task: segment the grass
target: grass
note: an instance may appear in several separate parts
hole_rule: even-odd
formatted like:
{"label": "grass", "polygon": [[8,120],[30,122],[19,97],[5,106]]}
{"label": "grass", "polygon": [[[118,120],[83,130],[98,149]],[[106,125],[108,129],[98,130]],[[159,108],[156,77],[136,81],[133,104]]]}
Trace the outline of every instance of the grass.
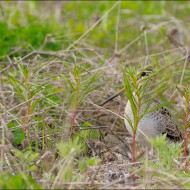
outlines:
{"label": "grass", "polygon": [[[28,188],[32,189],[79,188],[172,188],[189,188],[189,157],[187,153],[189,136],[189,75],[190,71],[189,62],[189,15],[190,3],[186,1],[151,1],[145,2],[117,1],[86,2],[81,1],[71,2],[39,2],[35,1],[25,2],[0,2],[0,74],[0,118],[1,126],[0,149],[1,153],[0,168],[0,187],[10,189]],[[184,133],[184,139],[183,152],[180,145],[170,146],[165,141],[164,136],[151,141],[158,155],[155,161],[147,152],[144,156],[140,156],[141,147],[137,144],[133,150],[135,154],[136,167],[131,166],[129,144],[126,138],[131,139],[123,123],[123,114],[126,102],[131,97],[129,93],[122,95],[103,107],[99,106],[104,100],[116,93],[129,83],[131,79],[127,74],[123,76],[123,70],[128,72],[133,68],[144,69],[147,65],[156,70],[156,83],[160,86],[164,85],[166,77],[169,85],[164,94],[171,104],[167,106],[176,122]],[[136,127],[140,116],[136,111],[136,121]]]}

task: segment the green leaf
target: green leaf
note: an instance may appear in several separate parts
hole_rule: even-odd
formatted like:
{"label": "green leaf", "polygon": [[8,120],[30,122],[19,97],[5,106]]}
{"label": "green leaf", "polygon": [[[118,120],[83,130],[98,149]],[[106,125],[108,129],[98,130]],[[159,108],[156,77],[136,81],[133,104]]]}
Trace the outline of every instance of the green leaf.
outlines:
{"label": "green leaf", "polygon": [[87,121],[83,123],[81,127],[89,127],[93,125],[89,122]]}
{"label": "green leaf", "polygon": [[21,143],[25,138],[25,136],[23,130],[24,129],[19,129],[12,131],[14,139],[13,144],[17,145]]}
{"label": "green leaf", "polygon": [[42,84],[36,87],[36,85],[34,89],[30,91],[30,96],[29,94],[28,99],[34,98],[32,97],[37,95],[37,93],[38,93],[43,89],[46,87],[50,84],[50,82],[46,82]]}
{"label": "green leaf", "polygon": [[16,79],[17,78],[10,75],[8,73],[7,76],[10,81],[14,87],[18,96],[20,96],[23,100],[27,100],[27,90],[25,86],[24,85],[20,80]]}
{"label": "green leaf", "polygon": [[15,175],[9,174],[0,174],[0,187],[3,189],[41,189],[41,186],[30,176],[26,176],[28,175],[20,172],[19,173]]}
{"label": "green leaf", "polygon": [[84,172],[88,167],[92,167],[98,164],[99,162],[100,164],[100,159],[96,158],[97,157],[94,157],[90,158],[84,158],[83,160],[79,161],[78,166],[80,170],[80,172]]}
{"label": "green leaf", "polygon": [[126,119],[131,127],[133,131],[134,133],[136,129],[134,129],[134,125],[131,120],[127,114],[124,114],[124,119]]}
{"label": "green leaf", "polygon": [[27,162],[30,163],[35,161],[35,160],[39,158],[39,153],[37,152],[32,152],[30,151],[27,157]]}
{"label": "green leaf", "polygon": [[24,65],[20,62],[18,60],[17,64],[19,69],[20,74],[23,76],[23,79],[29,79],[29,72],[25,65]]}
{"label": "green leaf", "polygon": [[68,77],[69,76],[67,76],[64,74],[59,75],[64,79],[64,83],[68,84],[71,89],[71,90],[75,90],[75,86],[73,85],[71,81]]}
{"label": "green leaf", "polygon": [[152,107],[147,110],[146,111],[145,113],[144,111],[141,117],[143,117],[145,115],[157,110],[165,106],[169,105],[169,102],[164,102],[159,104],[158,104]]}
{"label": "green leaf", "polygon": [[[14,138],[13,140],[13,144],[17,145],[21,143],[25,138],[25,136],[22,128],[17,129],[11,130]],[[11,129],[12,128],[16,128],[19,124],[20,126],[20,122],[16,120],[12,120],[14,121],[10,121],[7,125],[7,127]]]}
{"label": "green leaf", "polygon": [[130,83],[129,84],[129,79],[126,75],[125,73],[124,76],[124,80],[126,92],[127,99],[128,98],[131,105],[132,110],[133,114],[133,116],[137,115],[135,114],[137,109],[136,103],[137,105],[137,103],[135,99],[132,91],[132,87]]}
{"label": "green leaf", "polygon": [[177,85],[176,88],[179,92],[182,97],[185,97],[185,91],[181,90]]}
{"label": "green leaf", "polygon": [[60,155],[63,157],[65,157],[69,155],[69,153],[70,155],[72,151],[74,151],[74,155],[75,155],[79,154],[82,150],[81,151],[81,147],[78,143],[78,139],[76,138],[75,137],[74,141],[70,141],[67,143],[58,143],[56,146],[59,151]]}
{"label": "green leaf", "polygon": [[36,108],[36,107],[41,100],[39,97],[38,99],[34,100],[32,100],[30,109],[30,113],[28,114],[32,114]]}
{"label": "green leaf", "polygon": [[35,165],[30,166],[28,167],[28,171],[33,172],[31,171],[35,171],[39,168]]}

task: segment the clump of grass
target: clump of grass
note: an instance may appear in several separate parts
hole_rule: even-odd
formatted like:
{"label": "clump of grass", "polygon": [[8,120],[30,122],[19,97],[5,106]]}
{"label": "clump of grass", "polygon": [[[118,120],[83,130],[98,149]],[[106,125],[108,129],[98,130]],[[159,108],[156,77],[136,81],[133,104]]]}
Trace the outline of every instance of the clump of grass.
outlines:
{"label": "clump of grass", "polygon": [[[55,176],[54,177],[53,183],[51,187],[53,189],[62,187],[64,184],[64,182],[66,186],[64,187],[67,187],[66,183],[70,182],[74,182],[81,181],[82,179],[82,175],[86,170],[89,167],[91,167],[97,164],[100,160],[97,158],[92,158],[84,157],[80,159],[78,159],[83,151],[83,149],[81,145],[80,144],[79,138],[75,138],[74,140],[64,143],[58,143],[57,146],[58,151],[61,158],[58,163],[56,163],[54,167],[56,167],[58,171],[57,170],[57,175]],[[62,183],[63,181],[62,185],[59,185],[60,180]],[[76,171],[78,170],[81,172],[80,173]],[[72,188],[72,185],[69,186]]]}
{"label": "clump of grass", "polygon": [[[156,137],[155,139],[148,138],[148,140],[153,146],[155,151],[156,157],[156,159],[152,160],[148,160],[148,158],[146,158],[146,159],[141,166],[141,170],[140,172],[142,176],[143,174],[143,182],[145,187],[147,188],[151,187],[158,188],[166,188],[172,185],[173,187],[180,188],[184,188],[187,183],[185,182],[186,180],[183,169],[180,164],[181,163],[182,149],[182,143],[173,143],[169,144],[166,140],[166,135],[167,134]],[[180,174],[183,178],[184,184],[178,184],[179,179],[176,176]],[[154,180],[154,184],[150,184],[153,182]]]}

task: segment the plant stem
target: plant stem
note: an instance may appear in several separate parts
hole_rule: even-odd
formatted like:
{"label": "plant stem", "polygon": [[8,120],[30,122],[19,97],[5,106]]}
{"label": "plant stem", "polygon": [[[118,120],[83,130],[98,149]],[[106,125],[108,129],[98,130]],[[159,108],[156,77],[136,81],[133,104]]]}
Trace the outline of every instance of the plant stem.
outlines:
{"label": "plant stem", "polygon": [[132,142],[132,157],[133,167],[136,167],[136,158],[135,154],[136,150],[136,132],[133,133]]}
{"label": "plant stem", "polygon": [[187,103],[186,106],[186,112],[184,122],[185,129],[184,134],[184,162],[185,164],[184,169],[187,174],[188,170],[188,166],[187,157],[188,157],[187,150],[188,152],[187,147],[188,143],[187,140],[187,134],[188,136],[187,127],[188,119],[189,111],[189,107]]}
{"label": "plant stem", "polygon": [[[27,103],[26,108],[26,113],[24,122],[24,126],[23,131],[24,129],[24,133],[25,135],[27,131],[27,127],[30,113],[31,106],[31,102],[30,99]],[[25,85],[27,89],[27,101],[29,99],[30,95],[30,90],[29,79],[27,76],[24,80]]]}
{"label": "plant stem", "polygon": [[29,120],[30,110],[31,105],[30,104],[30,100],[27,104],[26,109],[26,114],[25,118],[24,127],[23,129],[25,134],[26,134],[28,121]]}
{"label": "plant stem", "polygon": [[[132,165],[135,169],[136,165],[136,131],[133,132],[132,141],[132,162],[133,164]],[[137,176],[133,175],[132,177],[134,185],[133,183],[133,185],[136,186],[136,184]]]}
{"label": "plant stem", "polygon": [[[187,132],[187,128],[185,127],[186,128],[184,132],[184,161],[185,165],[184,168],[185,172],[188,172],[188,168],[187,155],[188,157],[187,152],[187,137],[188,133]],[[186,127],[187,124],[187,120],[185,116],[185,118],[184,124]]]}
{"label": "plant stem", "polygon": [[187,155],[187,130],[185,130],[184,135],[184,157],[185,167],[184,168],[185,172],[189,172],[188,171],[187,167],[188,169]]}
{"label": "plant stem", "polygon": [[134,122],[134,127],[132,141],[132,157],[133,167],[136,167],[136,134],[139,121],[139,119],[141,104],[139,94],[137,93],[136,95],[138,100],[137,103],[137,111]]}
{"label": "plant stem", "polygon": [[73,126],[75,121],[76,115],[77,110],[75,109],[72,115],[71,120],[71,128]]}

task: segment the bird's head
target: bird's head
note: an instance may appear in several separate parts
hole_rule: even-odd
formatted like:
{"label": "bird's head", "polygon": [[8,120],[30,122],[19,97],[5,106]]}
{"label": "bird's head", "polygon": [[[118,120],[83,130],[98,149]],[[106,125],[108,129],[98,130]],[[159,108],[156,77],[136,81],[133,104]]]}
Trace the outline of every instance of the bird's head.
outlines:
{"label": "bird's head", "polygon": [[[138,71],[137,72],[138,81],[140,81],[140,83],[147,78],[149,78],[149,75],[151,78],[150,74],[151,76],[153,72],[153,70],[149,68],[144,68],[146,69],[142,69]],[[103,106],[103,105],[117,97],[119,95],[123,93],[124,91],[125,93],[125,88],[123,88],[123,89],[119,91],[119,92],[108,99],[99,105],[102,106]],[[152,77],[150,80],[152,81]]]}

